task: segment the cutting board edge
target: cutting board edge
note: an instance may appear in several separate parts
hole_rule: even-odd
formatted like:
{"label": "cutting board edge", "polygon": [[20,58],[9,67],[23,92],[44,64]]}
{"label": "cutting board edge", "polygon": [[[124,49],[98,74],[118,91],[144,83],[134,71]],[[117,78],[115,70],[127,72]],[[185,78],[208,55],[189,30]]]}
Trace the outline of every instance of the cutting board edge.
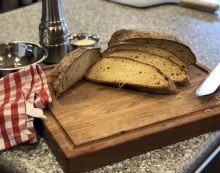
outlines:
{"label": "cutting board edge", "polygon": [[[99,150],[104,149],[109,147],[109,145],[104,145],[104,143],[110,141],[116,139],[115,144],[113,145],[118,145],[134,140],[155,134],[168,130],[173,129],[179,126],[184,126],[198,121],[202,121],[206,119],[210,119],[211,118],[220,116],[220,113],[214,113],[211,113],[217,109],[217,111],[215,112],[220,112],[220,105],[218,105],[210,108],[213,111],[207,112],[204,110],[197,111],[192,113],[193,114],[188,114],[183,117],[183,116],[170,119],[150,125],[141,127],[134,130],[129,131],[121,133],[120,135],[114,135],[98,140],[97,140],[79,145],[76,146],[66,132],[62,127],[58,121],[53,115],[50,111],[49,116],[53,116],[53,119],[57,122],[60,129],[58,130],[62,131],[62,133],[66,135],[66,140],[68,140],[68,144],[67,148],[71,151],[75,154],[73,154],[69,152],[65,153],[66,157],[77,157],[77,156],[82,154],[81,151],[83,151],[83,154],[87,154],[90,152],[88,147],[95,146],[96,144],[98,145],[97,150]],[[141,134],[137,134],[143,132],[141,131],[145,131],[145,133]],[[196,115],[200,114],[200,118]],[[126,140],[122,140],[123,138],[125,139],[126,137]],[[57,143],[59,143],[59,140],[57,140]],[[202,113],[203,115],[202,117],[201,115]],[[159,129],[157,128],[160,127]],[[54,138],[57,139],[59,138]]]}
{"label": "cutting board edge", "polygon": [[[77,155],[73,157],[74,154],[71,157],[71,153],[75,153],[74,150],[70,151],[65,150],[65,146],[61,145],[62,147],[59,146],[60,142],[59,137],[61,134],[51,135],[51,129],[47,127],[45,123],[44,124],[45,129],[44,136],[47,140],[47,141],[58,160],[65,171],[66,172],[73,172],[75,173],[87,171],[108,164],[114,163],[120,161],[129,157],[135,156],[142,153],[165,146],[178,142],[215,130],[220,129],[219,122],[220,124],[220,117],[218,113],[217,115],[210,117],[202,119],[199,121],[192,122],[181,126],[176,126],[167,130],[163,131],[163,134],[159,133],[156,133],[149,136],[143,136],[134,140],[129,141],[109,147],[103,148],[99,150],[95,150],[91,152],[83,153],[81,155]],[[92,158],[96,158],[101,157],[98,163],[94,162],[85,169],[85,162],[87,158],[91,159]],[[184,135],[179,135],[175,138],[173,138],[173,135],[178,134],[182,134],[187,129],[191,128],[193,126],[191,133],[184,133]],[[105,160],[106,157],[107,159],[109,154],[113,158],[115,153],[115,155],[119,154],[120,156],[110,159]],[[201,126],[198,124],[205,124],[203,129],[198,128]],[[158,138],[161,142],[161,137],[165,139],[160,143],[158,143]],[[130,153],[123,154],[125,149]],[[135,147],[141,149],[134,150]],[[78,170],[72,169],[76,167],[80,169],[76,169]],[[164,140],[168,138],[172,140]],[[133,149],[130,151],[128,148]],[[210,123],[213,123],[211,127]],[[175,133],[172,131],[175,130]],[[106,155],[105,157],[102,155]]]}

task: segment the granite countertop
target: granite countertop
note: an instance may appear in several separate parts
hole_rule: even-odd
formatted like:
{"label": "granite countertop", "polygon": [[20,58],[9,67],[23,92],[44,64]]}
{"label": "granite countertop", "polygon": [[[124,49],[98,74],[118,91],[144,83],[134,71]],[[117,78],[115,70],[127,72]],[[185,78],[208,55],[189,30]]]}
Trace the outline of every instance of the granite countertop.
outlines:
{"label": "granite countertop", "polygon": [[[68,24],[70,33],[84,32],[95,33],[100,37],[100,44],[103,49],[107,47],[107,42],[113,32],[119,29],[126,28],[133,28],[142,29],[150,31],[164,32],[178,37],[187,43],[192,49],[196,55],[199,62],[212,69],[220,60],[220,16],[179,7],[175,5],[163,5],[146,9],[138,9],[124,6],[101,0],[63,0],[63,9],[66,20]],[[132,173],[134,172],[145,173],[143,172],[155,173],[192,172],[209,154],[216,146],[220,144],[220,131],[206,134],[156,150],[125,160],[121,162],[91,171],[92,173],[107,172],[128,172]],[[38,144],[32,145],[22,145],[0,153],[0,166],[6,169],[10,172],[32,173],[33,172],[41,173],[58,172],[63,172],[55,157],[46,143],[46,141],[41,136]],[[33,5],[0,15],[0,41],[24,40],[34,42],[38,42],[38,26],[40,22],[41,12],[41,4],[40,2]]]}

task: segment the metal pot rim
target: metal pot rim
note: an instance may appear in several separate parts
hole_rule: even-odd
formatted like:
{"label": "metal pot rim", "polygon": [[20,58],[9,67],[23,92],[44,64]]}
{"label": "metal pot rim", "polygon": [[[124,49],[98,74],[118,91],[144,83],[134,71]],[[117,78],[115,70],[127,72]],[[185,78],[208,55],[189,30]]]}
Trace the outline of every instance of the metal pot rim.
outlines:
{"label": "metal pot rim", "polygon": [[[31,42],[23,41],[18,41],[2,42],[1,40],[0,44],[4,44],[6,45],[13,44],[22,43],[27,44],[31,44],[38,47],[43,50],[44,54],[42,58],[37,61],[31,64],[38,64],[42,62],[48,57],[48,53],[46,49],[46,48],[43,47],[39,44]],[[1,72],[2,71],[19,70],[24,67],[29,65],[25,65],[21,67],[18,67],[6,68],[2,68],[0,67]]]}

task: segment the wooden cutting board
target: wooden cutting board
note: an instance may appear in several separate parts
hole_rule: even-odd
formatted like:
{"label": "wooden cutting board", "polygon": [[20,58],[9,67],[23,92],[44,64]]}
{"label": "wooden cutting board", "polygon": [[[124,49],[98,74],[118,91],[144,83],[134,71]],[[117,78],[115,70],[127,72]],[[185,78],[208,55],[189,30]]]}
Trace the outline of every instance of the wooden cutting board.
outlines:
{"label": "wooden cutting board", "polygon": [[172,95],[158,95],[134,91],[127,89],[121,89],[100,85],[93,84],[86,81],[82,81],[66,92],[59,98],[53,97],[53,103],[50,108],[46,113],[48,117],[44,122],[44,135],[47,141],[52,148],[57,158],[66,172],[83,172],[133,156],[160,147],[205,133],[220,128],[220,92],[204,97],[196,97],[195,90],[208,74],[208,70],[198,64],[189,68],[190,85],[180,88],[178,94]]}

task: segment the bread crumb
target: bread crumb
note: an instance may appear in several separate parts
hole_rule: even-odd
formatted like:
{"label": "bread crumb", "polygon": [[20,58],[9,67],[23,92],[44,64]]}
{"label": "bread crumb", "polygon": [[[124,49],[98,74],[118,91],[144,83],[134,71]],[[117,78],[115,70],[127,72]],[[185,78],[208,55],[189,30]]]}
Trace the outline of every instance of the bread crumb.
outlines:
{"label": "bread crumb", "polygon": [[181,96],[177,96],[176,99],[178,100],[182,98]]}
{"label": "bread crumb", "polygon": [[213,110],[211,109],[206,109],[205,112],[211,112]]}
{"label": "bread crumb", "polygon": [[215,99],[218,100],[220,99],[220,96],[216,96]]}

